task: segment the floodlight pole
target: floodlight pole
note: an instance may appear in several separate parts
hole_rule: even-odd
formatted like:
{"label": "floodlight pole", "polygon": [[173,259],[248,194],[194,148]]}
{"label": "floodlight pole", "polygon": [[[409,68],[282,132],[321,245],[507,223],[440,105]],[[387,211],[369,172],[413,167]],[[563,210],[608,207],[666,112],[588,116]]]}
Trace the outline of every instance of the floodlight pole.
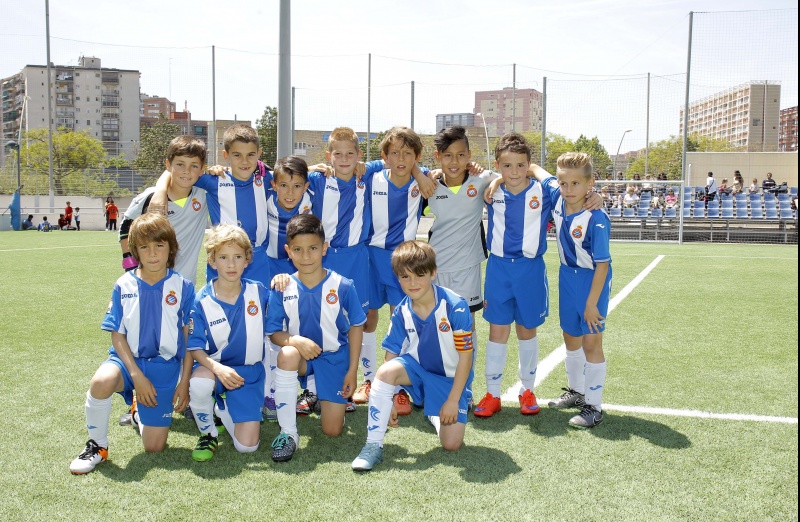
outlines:
{"label": "floodlight pole", "polygon": [[614,172],[616,176],[616,168],[617,158],[619,154],[619,152],[621,148],[622,143],[626,134],[632,131],[632,129],[627,129],[629,130],[625,130],[622,136],[616,153],[614,157],[614,163],[613,161],[614,167]]}
{"label": "floodlight pole", "polygon": [[487,127],[484,116],[480,111],[476,115],[481,117],[485,133],[486,144],[487,160],[487,168],[491,168],[492,163],[491,160],[489,146],[489,140]]}

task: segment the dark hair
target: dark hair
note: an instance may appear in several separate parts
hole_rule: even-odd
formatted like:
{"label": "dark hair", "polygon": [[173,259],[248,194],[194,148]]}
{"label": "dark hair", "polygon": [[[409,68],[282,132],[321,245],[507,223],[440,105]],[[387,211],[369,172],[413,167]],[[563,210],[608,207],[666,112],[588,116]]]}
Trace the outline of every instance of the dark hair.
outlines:
{"label": "dark hair", "polygon": [[434,144],[437,151],[443,152],[455,142],[463,140],[468,150],[469,150],[469,141],[464,127],[460,126],[451,126],[453,127],[446,128],[439,131],[434,138]]}
{"label": "dark hair", "polygon": [[322,223],[319,218],[312,214],[297,214],[288,221],[286,229],[286,243],[287,245],[298,235],[310,234],[315,235],[323,242],[325,241],[325,233]]}
{"label": "dark hair", "polygon": [[165,217],[158,213],[152,212],[148,212],[134,219],[130,227],[128,235],[128,243],[129,249],[135,260],[140,263],[138,256],[138,247],[148,242],[165,242],[169,244],[169,253],[167,265],[168,268],[174,268],[175,260],[179,248],[175,232],[170,222]]}
{"label": "dark hair", "polygon": [[288,175],[290,178],[294,176],[300,177],[304,182],[308,182],[308,167],[306,161],[302,158],[298,156],[289,156],[278,159],[274,167],[274,173],[273,178],[277,181],[278,174],[282,173]]}
{"label": "dark hair", "polygon": [[502,135],[495,146],[495,159],[499,162],[499,158],[502,153],[508,151],[514,153],[525,154],[529,162],[531,158],[531,151],[530,146],[524,137],[520,133],[512,132]]}
{"label": "dark hair", "polygon": [[28,215],[28,219],[27,217],[28,220],[32,220],[34,216],[32,215]]}
{"label": "dark hair", "polygon": [[395,126],[386,133],[380,144],[380,147],[383,154],[388,154],[389,148],[394,140],[398,140],[401,146],[405,146],[413,150],[415,155],[418,156],[422,153],[423,145],[420,137],[414,130],[403,126]]}
{"label": "dark hair", "polygon": [[204,165],[206,161],[206,147],[204,142],[198,138],[187,135],[184,135],[175,137],[170,143],[167,150],[167,160],[171,162],[177,156],[198,157]]}

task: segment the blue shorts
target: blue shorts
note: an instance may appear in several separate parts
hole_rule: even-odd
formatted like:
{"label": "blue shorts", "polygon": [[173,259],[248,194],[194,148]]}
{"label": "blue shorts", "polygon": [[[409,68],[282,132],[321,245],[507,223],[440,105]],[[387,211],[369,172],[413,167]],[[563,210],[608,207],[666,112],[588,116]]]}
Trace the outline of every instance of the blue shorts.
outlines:
{"label": "blue shorts", "polygon": [[[571,336],[576,337],[592,333],[584,319],[584,312],[595,272],[588,269],[570,267],[562,264],[559,273],[559,316],[561,329]],[[597,304],[598,310],[603,317],[607,317],[611,284],[611,266]],[[600,332],[605,331],[605,321],[599,327]]]}
{"label": "blue shorts", "polygon": [[264,401],[264,390],[266,378],[265,368],[261,362],[253,365],[230,366],[244,379],[245,383],[242,387],[232,390],[227,389],[217,379],[215,391],[218,407],[223,410],[227,408],[234,423],[238,423],[263,420],[261,409]]}
{"label": "blue shorts", "polygon": [[[134,359],[142,374],[149,379],[155,389],[157,395],[156,399],[158,404],[152,408],[137,402],[137,409],[141,424],[145,426],[162,427],[171,426],[173,407],[172,401],[177,386],[181,371],[181,361],[175,357],[167,361],[161,357],[156,357],[151,359],[141,358]],[[124,363],[115,353],[111,353],[108,359],[102,364],[114,364],[120,369],[124,382],[124,390],[120,393],[128,405],[132,404],[134,385],[133,381]]]}
{"label": "blue shorts", "polygon": [[[269,273],[271,277],[273,277],[279,274],[292,274],[297,271],[290,258],[279,259],[268,257]],[[267,283],[267,289],[269,286]]]}
{"label": "blue shorts", "polygon": [[487,265],[484,296],[485,304],[483,316],[489,323],[497,325],[509,325],[514,322],[528,329],[536,328],[542,324],[549,313],[549,289],[543,257],[507,259],[490,254]]}
{"label": "blue shorts", "polygon": [[370,267],[369,309],[379,309],[388,302],[391,306],[397,306],[405,296],[397,278],[392,269],[391,258],[393,251],[388,250],[377,247],[369,246],[368,248]]}
{"label": "blue shorts", "polygon": [[297,377],[301,386],[307,389],[307,378],[311,375],[315,376],[318,399],[344,405],[349,401],[342,396],[342,389],[345,377],[349,369],[349,348],[341,348],[335,352],[322,352],[318,357],[306,361],[306,375]]}
{"label": "blue shorts", "polygon": [[[403,365],[411,382],[411,386],[403,386],[407,391],[415,404],[423,404],[423,411],[426,416],[439,416],[443,405],[447,400],[452,389],[454,379],[429,372],[422,367],[411,355],[406,354],[393,359]],[[473,373],[471,369],[466,386],[459,399],[458,412],[458,423],[467,424],[468,403],[470,396],[467,391],[473,379]]]}
{"label": "blue shorts", "polygon": [[[254,247],[252,259],[243,272],[242,278],[249,279],[260,282],[268,289],[270,288],[271,276],[269,260],[264,247]],[[206,269],[207,277],[206,282],[210,281],[217,277],[217,272],[208,264]]]}
{"label": "blue shorts", "polygon": [[360,244],[352,247],[338,248],[328,247],[327,253],[323,260],[323,267],[331,270],[353,281],[353,282],[364,312],[367,313],[369,309],[369,295],[370,269],[369,256],[366,245]]}

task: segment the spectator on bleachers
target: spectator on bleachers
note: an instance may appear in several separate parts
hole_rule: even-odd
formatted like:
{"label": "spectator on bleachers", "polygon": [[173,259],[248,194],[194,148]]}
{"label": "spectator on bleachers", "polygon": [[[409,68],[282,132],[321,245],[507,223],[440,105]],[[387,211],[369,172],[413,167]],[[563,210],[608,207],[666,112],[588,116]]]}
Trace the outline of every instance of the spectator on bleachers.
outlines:
{"label": "spectator on bleachers", "polygon": [[723,178],[722,183],[718,189],[718,193],[728,195],[732,194],[733,188],[728,186],[728,178]]}
{"label": "spectator on bleachers", "polygon": [[631,184],[627,189],[625,194],[623,198],[623,203],[625,208],[635,208],[638,204],[640,200],[639,196],[636,193],[635,188]]}
{"label": "spectator on bleachers", "polygon": [[32,221],[33,219],[33,215],[28,215],[26,219],[22,221],[21,228],[23,230],[35,230],[36,228]]}
{"label": "spectator on bleachers", "polygon": [[679,203],[678,196],[674,192],[673,188],[669,188],[665,197],[665,204],[666,208],[673,208],[678,209]]}
{"label": "spectator on bleachers", "polygon": [[660,194],[656,194],[652,197],[651,204],[651,208],[654,209],[658,208],[662,210],[662,213],[665,209],[666,205],[664,196]]}
{"label": "spectator on bleachers", "polygon": [[772,174],[773,173],[769,172],[767,174],[767,178],[763,180],[762,185],[762,189],[765,193],[770,189],[774,189],[777,185],[776,181],[772,178]]}
{"label": "spectator on bleachers", "polygon": [[653,195],[654,190],[654,186],[652,182],[652,177],[649,173],[645,177],[645,182],[642,183],[640,193],[645,194],[643,193],[648,193]]}
{"label": "spectator on bleachers", "polygon": [[657,183],[655,187],[657,193],[661,195],[665,195],[667,191],[667,183],[668,179],[666,173],[662,172],[658,174],[656,180],[662,183]]}
{"label": "spectator on bleachers", "polygon": [[758,194],[759,192],[759,188],[757,180],[757,178],[753,178],[751,184],[748,189],[748,194]]}
{"label": "spectator on bleachers", "polygon": [[707,207],[709,201],[711,201],[715,199],[718,190],[716,182],[713,176],[713,172],[709,171],[708,176],[706,181],[705,192],[705,203]]}
{"label": "spectator on bleachers", "polygon": [[609,209],[616,205],[614,203],[614,198],[612,197],[611,192],[608,186],[603,186],[600,191],[600,194],[603,200],[603,205],[605,209]]}
{"label": "spectator on bleachers", "polygon": [[744,188],[744,184],[743,179],[741,175],[737,169],[734,174],[734,182],[733,182],[731,194],[735,196],[735,195],[743,192]]}

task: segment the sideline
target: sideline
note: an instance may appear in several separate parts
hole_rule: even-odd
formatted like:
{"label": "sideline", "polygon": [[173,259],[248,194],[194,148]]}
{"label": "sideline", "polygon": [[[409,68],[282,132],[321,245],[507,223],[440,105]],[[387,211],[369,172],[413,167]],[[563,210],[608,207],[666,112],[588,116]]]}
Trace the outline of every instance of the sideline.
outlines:
{"label": "sideline", "polygon": [[[618,293],[609,302],[607,317],[644,279],[665,257],[664,255],[659,255]],[[566,351],[565,344],[562,344],[541,361],[538,365],[534,388],[547,378],[552,371],[564,360]],[[508,402],[518,403],[519,390],[522,382],[518,381],[508,389],[501,397],[501,401]]]}
{"label": "sideline", "polygon": [[743,421],[766,422],[790,424],[798,424],[798,418],[743,414],[714,413],[697,410],[684,410],[663,408],[636,406],[610,405],[603,404],[603,410],[624,412],[629,413],[639,413],[657,415],[664,415],[682,417]]}
{"label": "sideline", "polygon": [[85,245],[72,245],[62,246],[46,247],[30,248],[8,249],[0,249],[0,252],[17,252],[28,251],[47,250],[62,249],[85,248],[112,247],[120,248],[118,242],[113,244]]}

